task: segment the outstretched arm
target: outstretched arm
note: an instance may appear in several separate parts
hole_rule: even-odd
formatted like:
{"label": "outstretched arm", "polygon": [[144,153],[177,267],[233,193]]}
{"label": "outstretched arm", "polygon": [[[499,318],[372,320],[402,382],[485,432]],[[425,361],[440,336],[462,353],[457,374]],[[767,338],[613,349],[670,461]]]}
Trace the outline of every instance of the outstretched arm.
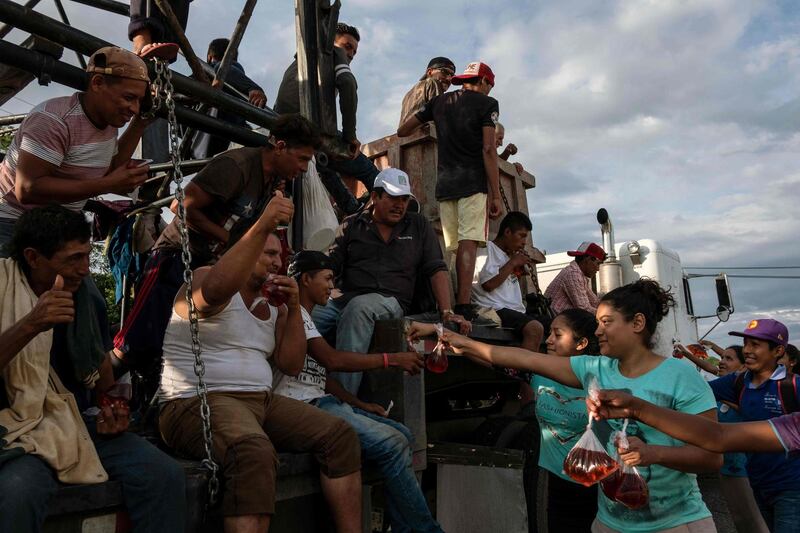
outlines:
{"label": "outstretched arm", "polygon": [[[487,363],[508,368],[527,370],[552,379],[570,387],[582,388],[582,385],[572,369],[569,358],[555,357],[533,352],[519,348],[489,345],[458,334],[449,330],[444,330],[442,338],[456,353],[460,353],[480,363]],[[413,322],[409,331],[409,337],[413,339],[436,334],[434,324],[424,324]]]}
{"label": "outstretched arm", "polygon": [[675,347],[679,350],[680,354],[684,356],[701,369],[714,375],[719,375],[719,368],[714,365],[710,362],[708,360],[702,359],[693,354],[690,350],[687,349],[682,345],[679,344]]}
{"label": "outstretched arm", "polygon": [[383,368],[387,362],[389,367],[397,367],[412,374],[417,374],[423,368],[423,358],[415,352],[394,353],[386,354],[386,362],[382,353],[367,354],[338,350],[331,347],[323,337],[317,337],[308,341],[308,351],[311,356],[329,371],[340,371],[351,372]]}
{"label": "outstretched arm", "polygon": [[587,406],[590,412],[596,419],[615,418],[635,418],[674,438],[699,447],[705,450],[718,453],[729,452],[776,452],[783,451],[782,444],[767,421],[722,424],[707,417],[687,414],[660,407],[621,391],[613,390],[603,390],[599,392],[596,400],[587,397]]}

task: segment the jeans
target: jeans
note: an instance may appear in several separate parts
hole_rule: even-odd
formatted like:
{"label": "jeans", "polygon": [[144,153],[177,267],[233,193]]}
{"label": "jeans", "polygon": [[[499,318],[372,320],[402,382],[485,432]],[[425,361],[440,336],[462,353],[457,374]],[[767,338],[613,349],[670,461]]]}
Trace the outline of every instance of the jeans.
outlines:
{"label": "jeans", "polygon": [[[116,437],[106,439],[93,437],[95,446],[103,466],[111,479],[120,481],[123,486],[123,497],[135,532],[184,532],[186,517],[185,475],[180,465],[148,442],[131,433],[124,433]],[[43,461],[34,455],[25,455],[0,466],[0,533],[31,533],[41,531],[47,512],[49,501],[59,486],[54,471]]]}
{"label": "jeans", "polygon": [[764,493],[760,491],[754,490],[754,494],[758,507],[771,533],[796,533],[800,528],[800,491],[796,490],[787,490],[776,492]]}
{"label": "jeans", "polygon": [[[403,316],[403,310],[396,298],[383,296],[377,293],[371,293],[353,297],[345,306],[330,299],[326,306],[316,306],[311,315],[318,330],[324,338],[336,328],[336,350],[347,351],[361,353],[368,353],[376,320],[398,318]],[[332,372],[331,376],[341,383],[351,394],[357,395],[362,379],[362,372]]]}
{"label": "jeans", "polygon": [[411,460],[411,444],[413,437],[405,426],[395,421],[353,407],[332,396],[325,396],[316,401],[317,407],[348,422],[355,430],[360,440],[362,451],[367,460],[377,464],[384,479],[388,512],[390,517],[393,533],[420,532],[442,532],[441,527],[436,523],[431,514],[413,471]]}
{"label": "jeans", "polygon": [[320,177],[325,187],[331,195],[338,206],[347,214],[351,214],[357,211],[360,206],[350,191],[341,180],[340,174],[351,176],[364,184],[368,191],[372,191],[375,178],[379,172],[373,162],[361,152],[355,159],[335,160],[331,159],[326,167],[318,167]]}

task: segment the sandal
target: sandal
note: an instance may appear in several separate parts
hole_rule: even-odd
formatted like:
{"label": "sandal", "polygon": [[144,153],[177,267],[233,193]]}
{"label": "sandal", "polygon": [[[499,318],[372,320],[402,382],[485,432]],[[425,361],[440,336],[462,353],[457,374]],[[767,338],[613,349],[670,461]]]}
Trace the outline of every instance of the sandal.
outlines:
{"label": "sandal", "polygon": [[146,60],[155,58],[165,60],[171,63],[175,61],[180,47],[174,43],[152,43],[144,46],[137,54],[143,59]]}

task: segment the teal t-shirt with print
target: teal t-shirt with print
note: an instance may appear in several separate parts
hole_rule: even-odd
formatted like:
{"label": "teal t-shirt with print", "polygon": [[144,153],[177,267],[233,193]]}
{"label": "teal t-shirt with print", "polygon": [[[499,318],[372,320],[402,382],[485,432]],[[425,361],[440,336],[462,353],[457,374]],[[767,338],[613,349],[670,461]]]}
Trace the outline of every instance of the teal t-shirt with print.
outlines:
{"label": "teal t-shirt with print", "polygon": [[568,387],[545,377],[534,375],[531,382],[535,397],[535,406],[536,416],[539,422],[541,435],[540,439],[539,466],[568,481],[574,481],[563,472],[563,462],[569,452],[584,432],[588,421],[588,416],[585,400],[586,392],[582,389]]}
{"label": "teal t-shirt with print", "polygon": [[[588,387],[594,376],[601,389],[621,389],[656,405],[684,413],[697,414],[716,409],[716,401],[710,388],[695,369],[676,359],[668,358],[652,370],[636,378],[627,378],[618,371],[618,360],[603,356],[575,356],[570,359],[572,369],[584,387]],[[640,509],[632,510],[607,498],[602,491],[598,491],[598,520],[610,528],[627,532],[646,533],[675,527],[711,516],[703,501],[696,479],[696,475],[682,472],[659,465],[636,467],[647,483],[650,495],[648,505]],[[637,437],[647,444],[666,446],[683,446],[684,443],[640,422],[631,420],[627,429],[628,435]],[[608,420],[614,430],[621,429],[623,420]],[[607,447],[610,454],[616,456],[613,443],[608,443]]]}

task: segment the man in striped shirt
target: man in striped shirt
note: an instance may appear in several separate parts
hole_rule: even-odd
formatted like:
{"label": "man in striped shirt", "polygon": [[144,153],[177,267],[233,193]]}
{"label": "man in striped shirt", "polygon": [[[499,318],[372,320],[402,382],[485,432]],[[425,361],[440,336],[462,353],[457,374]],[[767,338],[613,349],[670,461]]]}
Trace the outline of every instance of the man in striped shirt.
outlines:
{"label": "man in striped shirt", "polygon": [[[0,167],[0,256],[7,256],[4,249],[12,234],[14,225],[21,214],[37,206],[49,204],[59,204],[76,211],[82,209],[87,199],[106,193],[124,194],[133,190],[147,178],[148,166],[131,164],[131,156],[147,124],[139,115],[141,101],[148,89],[149,79],[145,63],[132,53],[116,47],[104,47],[93,54],[87,67],[89,75],[86,91],[45,101],[33,108],[19,128]],[[131,122],[124,134],[118,139],[118,129]]]}
{"label": "man in striped shirt", "polygon": [[598,273],[600,264],[606,259],[606,253],[601,246],[591,242],[584,242],[574,251],[568,251],[567,254],[576,258],[557,275],[547,288],[545,294],[551,301],[552,310],[557,314],[567,309],[580,308],[594,314],[599,303],[599,299],[591,287],[591,279]]}

